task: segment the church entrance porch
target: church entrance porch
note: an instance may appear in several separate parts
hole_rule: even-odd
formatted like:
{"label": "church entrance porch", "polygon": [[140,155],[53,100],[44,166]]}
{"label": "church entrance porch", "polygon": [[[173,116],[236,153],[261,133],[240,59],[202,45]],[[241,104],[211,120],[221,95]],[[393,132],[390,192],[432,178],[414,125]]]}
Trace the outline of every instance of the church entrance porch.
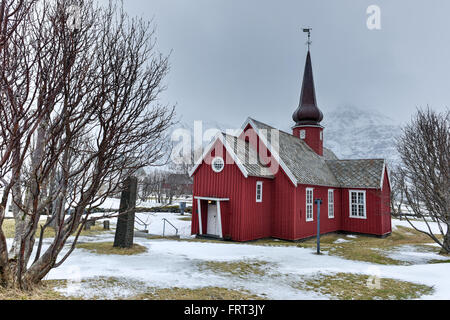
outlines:
{"label": "church entrance porch", "polygon": [[[209,237],[222,239],[223,237],[222,218],[221,203],[230,200],[227,198],[203,197],[194,197],[197,201],[199,230],[199,235]],[[202,225],[206,222],[206,226]],[[206,229],[206,235],[204,232]]]}

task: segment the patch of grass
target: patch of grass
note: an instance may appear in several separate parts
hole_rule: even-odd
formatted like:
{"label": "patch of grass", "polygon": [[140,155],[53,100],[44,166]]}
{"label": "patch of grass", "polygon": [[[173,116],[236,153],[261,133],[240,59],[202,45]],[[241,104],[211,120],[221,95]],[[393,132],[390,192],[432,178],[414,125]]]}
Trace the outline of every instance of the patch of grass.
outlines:
{"label": "patch of grass", "polygon": [[431,260],[427,263],[432,264],[439,264],[446,263],[450,263],[450,259],[448,260],[444,260],[435,259]]}
{"label": "patch of grass", "polygon": [[15,228],[14,230],[15,222],[13,219],[5,219],[1,227],[4,233],[6,238],[13,238],[15,233]]}
{"label": "patch of grass", "polygon": [[[165,288],[149,287],[143,282],[135,280],[131,280],[126,278],[106,277],[99,277],[95,278],[87,279],[81,281],[81,286],[80,291],[87,293],[82,287],[94,289],[94,293],[98,288],[99,292],[106,290],[118,292],[129,291],[136,293],[127,297],[121,297],[120,294],[116,296],[113,294],[107,297],[95,295],[88,296],[89,300],[121,299],[130,300],[256,300],[262,298],[245,290],[235,290],[219,287],[208,287],[192,289],[186,288]],[[55,287],[62,288],[66,287],[67,281],[59,281],[54,284]],[[80,297],[66,297],[62,295],[57,295],[62,299],[83,299]]]}
{"label": "patch of grass", "polygon": [[302,281],[294,283],[292,286],[297,289],[311,291],[332,297],[333,298],[343,300],[395,300],[416,299],[433,292],[433,288],[428,286],[387,278],[373,279],[366,275],[347,273],[339,273],[335,274],[327,275],[320,274],[315,277],[304,278]]}
{"label": "patch of grass", "polygon": [[185,221],[192,221],[192,217],[190,216],[185,216],[183,217],[179,217],[178,220]]}
{"label": "patch of grass", "polygon": [[76,248],[84,249],[97,254],[111,255],[109,254],[118,255],[135,255],[147,252],[147,248],[138,244],[134,244],[132,248],[119,248],[113,247],[113,242],[91,242],[87,243],[78,243]]}
{"label": "patch of grass", "polygon": [[[430,238],[424,234],[406,227],[399,226],[389,237],[381,239],[376,237],[364,236],[360,236],[351,239],[351,241],[342,243],[333,243],[343,236],[336,234],[325,235],[321,239],[321,244],[324,251],[328,251],[328,254],[340,256],[346,259],[388,265],[407,265],[410,263],[388,257],[385,253],[397,247],[404,245],[412,245],[420,247],[427,251],[434,251],[434,249],[424,245],[430,242]],[[315,247],[315,239],[306,241],[301,245]]]}
{"label": "patch of grass", "polygon": [[43,281],[41,285],[37,286],[33,291],[27,292],[11,289],[5,289],[0,287],[0,300],[63,300],[74,299],[65,296],[55,290],[55,287],[60,285],[62,283],[58,281]]}
{"label": "patch of grass", "polygon": [[95,236],[104,233],[111,232],[111,230],[105,230],[103,227],[103,225],[96,225],[94,226],[90,226],[92,227],[88,230],[82,230],[82,233],[81,231],[80,236]]}
{"label": "patch of grass", "polygon": [[271,246],[278,247],[295,246],[293,247],[300,246],[298,242],[282,240],[271,238],[267,238],[263,239],[260,239],[253,241],[247,243],[247,244],[263,246]]}
{"label": "patch of grass", "polygon": [[269,266],[268,262],[262,261],[240,260],[242,261],[225,262],[227,261],[208,261],[199,263],[199,269],[202,271],[211,271],[216,273],[239,277],[240,278],[247,278],[251,276],[264,276],[266,273]]}
{"label": "patch of grass", "polygon": [[235,290],[218,287],[206,287],[194,289],[180,288],[174,287],[176,288],[166,288],[162,289],[158,288],[149,288],[147,293],[140,294],[130,298],[130,300],[263,300],[261,296],[254,295],[245,290]]}
{"label": "patch of grass", "polygon": [[24,292],[16,290],[8,290],[0,288],[0,300],[82,300],[86,299],[93,300],[119,299],[134,300],[260,300],[264,299],[245,290],[236,290],[219,287],[206,287],[193,289],[185,288],[163,288],[149,287],[143,282],[138,281],[125,278],[105,277],[97,277],[99,278],[86,279],[81,281],[80,293],[84,292],[83,287],[94,289],[92,292],[108,290],[118,292],[129,290],[136,293],[127,297],[114,296],[114,294],[107,297],[95,294],[84,298],[80,296],[67,296],[58,291],[67,288],[68,280],[55,280],[43,281],[41,285],[37,287],[31,292]]}
{"label": "patch of grass", "polygon": [[[5,219],[3,223],[2,228],[5,234],[6,238],[14,238],[15,234],[15,219]],[[90,227],[90,230],[82,230],[80,236],[93,236],[107,232],[111,232],[108,230],[104,230],[103,227],[104,226],[97,225]],[[55,231],[52,227],[47,227],[44,233],[44,238],[51,238],[55,237]],[[39,226],[34,237],[39,238],[40,236],[40,226],[44,226],[45,222],[40,220]]]}

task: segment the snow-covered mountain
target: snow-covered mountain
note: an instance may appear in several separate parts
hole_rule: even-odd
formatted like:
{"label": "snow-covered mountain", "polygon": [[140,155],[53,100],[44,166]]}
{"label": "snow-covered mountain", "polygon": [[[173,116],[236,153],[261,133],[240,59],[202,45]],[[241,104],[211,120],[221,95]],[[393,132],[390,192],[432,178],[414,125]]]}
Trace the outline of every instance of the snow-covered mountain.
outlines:
{"label": "snow-covered mountain", "polygon": [[[202,134],[202,144],[204,147],[208,145],[218,132],[225,132],[233,134],[241,127],[241,123],[237,123],[234,125],[227,124],[216,121],[210,120],[201,120],[203,121],[189,122],[181,122],[177,125],[174,128],[171,135],[173,140],[180,141],[183,134],[189,134],[191,138],[191,143],[194,147],[194,140],[199,138],[194,136],[197,131]],[[178,143],[174,141],[175,144]]]}
{"label": "snow-covered mountain", "polygon": [[[400,134],[400,127],[390,118],[378,112],[366,109],[346,106],[334,109],[335,110],[326,112],[322,124],[325,128],[324,133],[324,146],[330,149],[341,159],[353,159],[384,158],[390,161],[396,162],[398,158],[395,146],[395,137]],[[243,123],[226,124],[216,121],[207,121],[202,121],[201,128],[203,134],[207,131],[213,129],[220,131],[225,131],[231,129],[239,129]],[[190,133],[193,145],[194,139],[194,123],[181,122],[174,130],[183,129]],[[256,119],[267,123],[277,128],[277,125],[263,119]],[[291,132],[290,128],[284,127],[279,128],[287,132]],[[207,145],[210,140],[206,139],[203,142],[203,147]],[[214,136],[214,131],[211,131],[207,136]]]}
{"label": "snow-covered mountain", "polygon": [[376,111],[353,107],[342,107],[326,114],[322,123],[325,128],[324,133],[324,142],[326,147],[334,151],[337,156],[342,159],[386,158],[389,161],[398,161],[398,155],[395,146],[395,139],[401,132],[400,126],[396,124],[394,120]]}

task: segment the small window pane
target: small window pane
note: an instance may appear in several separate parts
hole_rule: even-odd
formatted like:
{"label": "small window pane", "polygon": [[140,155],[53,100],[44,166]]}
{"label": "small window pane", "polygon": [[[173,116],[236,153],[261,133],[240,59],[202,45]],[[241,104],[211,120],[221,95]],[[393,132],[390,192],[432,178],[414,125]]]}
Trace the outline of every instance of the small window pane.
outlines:
{"label": "small window pane", "polygon": [[256,189],[256,201],[258,202],[262,202],[262,196],[263,198],[262,191],[262,182],[257,182]]}
{"label": "small window pane", "polygon": [[361,218],[365,218],[366,216],[366,211],[365,213],[366,208],[365,199],[365,192],[361,192],[355,191],[351,193],[351,197],[350,195],[351,203],[351,211],[350,215],[353,217]]}

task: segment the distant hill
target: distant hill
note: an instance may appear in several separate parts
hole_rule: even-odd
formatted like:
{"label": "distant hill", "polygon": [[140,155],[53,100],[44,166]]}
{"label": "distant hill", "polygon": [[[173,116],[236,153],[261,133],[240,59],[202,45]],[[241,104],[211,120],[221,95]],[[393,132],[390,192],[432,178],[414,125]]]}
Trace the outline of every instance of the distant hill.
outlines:
{"label": "distant hill", "polygon": [[324,142],[326,147],[334,151],[337,156],[341,159],[345,159],[384,158],[390,161],[398,161],[398,155],[395,146],[395,138],[401,134],[401,128],[392,119],[373,111],[360,108],[350,107],[343,107],[327,113],[322,124],[325,128],[324,133]]}

